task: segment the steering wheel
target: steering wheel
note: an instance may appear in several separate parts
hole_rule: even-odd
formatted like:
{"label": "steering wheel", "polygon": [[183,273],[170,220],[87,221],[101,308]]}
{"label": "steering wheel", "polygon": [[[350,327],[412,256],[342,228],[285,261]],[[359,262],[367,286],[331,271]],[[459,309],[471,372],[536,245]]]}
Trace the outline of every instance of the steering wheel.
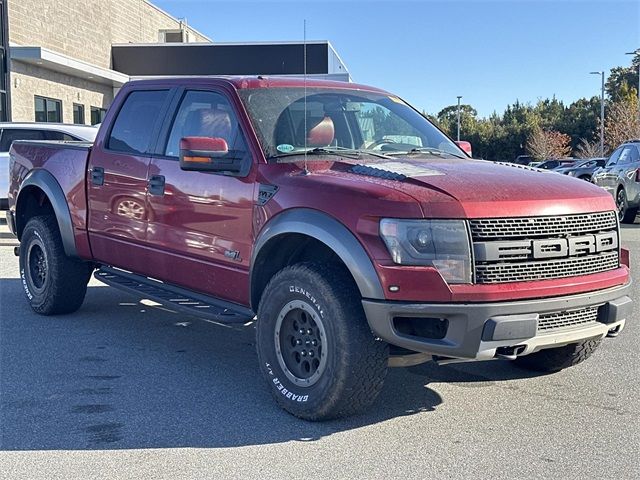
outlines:
{"label": "steering wheel", "polygon": [[385,144],[394,144],[399,143],[393,140],[381,138],[382,139],[374,140],[371,144],[367,146],[367,149],[376,149],[376,147],[380,147]]}

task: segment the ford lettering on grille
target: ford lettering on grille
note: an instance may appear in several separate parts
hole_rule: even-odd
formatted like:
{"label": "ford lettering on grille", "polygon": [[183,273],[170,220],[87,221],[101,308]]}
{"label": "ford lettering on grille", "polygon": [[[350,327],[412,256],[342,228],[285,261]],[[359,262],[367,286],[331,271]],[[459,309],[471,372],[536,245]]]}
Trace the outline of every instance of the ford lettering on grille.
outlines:
{"label": "ford lettering on grille", "polygon": [[618,233],[614,231],[600,234],[577,236],[566,238],[562,238],[538,240],[474,242],[474,252],[476,261],[496,261],[510,259],[537,259],[569,257],[610,251],[618,248]]}
{"label": "ford lettering on grille", "polygon": [[473,244],[476,283],[499,283],[533,281],[593,274],[619,268],[619,235],[616,211],[585,214],[539,217],[524,217],[481,219],[469,220]]}

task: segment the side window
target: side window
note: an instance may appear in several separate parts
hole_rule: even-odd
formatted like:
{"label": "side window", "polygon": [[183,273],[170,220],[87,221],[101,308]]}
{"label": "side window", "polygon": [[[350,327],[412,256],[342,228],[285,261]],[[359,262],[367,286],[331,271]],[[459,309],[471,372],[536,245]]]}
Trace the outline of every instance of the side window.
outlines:
{"label": "side window", "polygon": [[0,140],[0,151],[7,152],[10,150],[11,143],[15,140],[45,140],[45,135],[42,130],[32,129],[9,129],[5,128],[2,133],[2,136]]}
{"label": "side window", "polygon": [[70,135],[63,132],[53,131],[45,131],[45,136],[47,140],[60,140],[69,141],[78,140],[78,139]]}
{"label": "side window", "polygon": [[168,90],[159,90],[157,91],[135,91],[129,94],[117,116],[108,141],[108,149],[117,151],[135,154],[143,154],[148,152],[150,148],[151,136],[162,107],[168,96]]}
{"label": "side window", "polygon": [[224,96],[215,92],[195,91],[188,91],[184,96],[173,123],[165,150],[165,156],[179,157],[179,144],[181,137],[200,136],[224,139],[227,143],[229,150],[237,153],[246,151],[245,145],[237,119],[232,107]]}
{"label": "side window", "polygon": [[633,160],[631,160],[632,154],[632,147],[628,146],[622,150],[622,151],[617,161],[617,165],[621,165],[628,164]]}
{"label": "side window", "polygon": [[613,153],[609,158],[606,164],[606,166],[612,166],[616,164],[617,164],[619,158],[624,148],[625,147],[621,147],[614,151]]}
{"label": "side window", "polygon": [[629,162],[631,163],[635,163],[640,161],[640,154],[637,147],[634,145],[628,147],[630,150],[630,157]]}

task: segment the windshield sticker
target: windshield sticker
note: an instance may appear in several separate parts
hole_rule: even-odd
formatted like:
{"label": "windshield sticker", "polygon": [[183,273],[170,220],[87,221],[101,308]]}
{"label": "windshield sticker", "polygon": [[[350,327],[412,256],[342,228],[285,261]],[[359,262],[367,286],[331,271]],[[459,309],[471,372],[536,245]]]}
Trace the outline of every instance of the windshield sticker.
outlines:
{"label": "windshield sticker", "polygon": [[400,162],[390,162],[384,162],[372,164],[370,165],[378,169],[383,170],[408,177],[429,176],[445,175],[442,172],[432,169],[424,167],[420,165]]}
{"label": "windshield sticker", "polygon": [[294,146],[289,144],[281,144],[276,147],[276,148],[279,152],[286,153],[288,153],[294,150]]}

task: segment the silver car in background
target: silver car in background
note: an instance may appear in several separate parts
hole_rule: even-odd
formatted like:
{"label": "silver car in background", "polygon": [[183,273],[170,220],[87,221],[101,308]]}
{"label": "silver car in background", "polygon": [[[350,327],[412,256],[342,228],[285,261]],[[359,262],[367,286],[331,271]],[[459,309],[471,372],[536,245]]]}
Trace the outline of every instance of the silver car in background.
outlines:
{"label": "silver car in background", "polygon": [[16,140],[55,140],[78,141],[94,141],[98,130],[95,126],[78,125],[54,123],[22,123],[0,122],[0,210],[6,210],[8,206],[9,172],[9,152],[12,142]]}
{"label": "silver car in background", "polygon": [[613,152],[606,162],[605,166],[595,171],[592,178],[593,183],[607,190],[614,198],[616,202],[620,221],[624,223],[633,223],[640,207],[640,140],[632,140],[621,145]]}

